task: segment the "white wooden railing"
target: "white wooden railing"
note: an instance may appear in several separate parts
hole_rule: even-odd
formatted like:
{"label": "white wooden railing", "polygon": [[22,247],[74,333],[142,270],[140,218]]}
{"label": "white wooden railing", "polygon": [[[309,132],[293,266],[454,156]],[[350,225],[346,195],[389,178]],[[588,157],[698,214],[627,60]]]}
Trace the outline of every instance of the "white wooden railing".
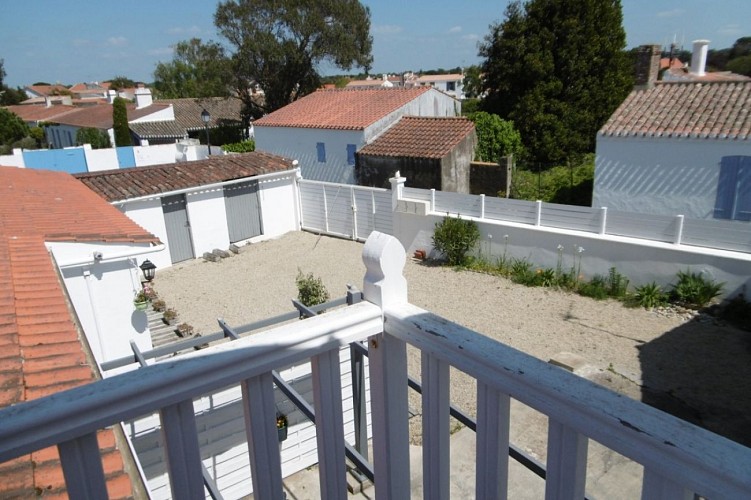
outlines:
{"label": "white wooden railing", "polygon": [[643,498],[687,498],[693,492],[709,498],[751,498],[751,450],[515,350],[408,303],[406,282],[402,274],[406,254],[395,238],[374,232],[364,246],[363,257],[367,269],[363,290],[364,302],[254,335],[0,411],[0,463],[51,445],[58,445],[69,493],[105,498],[104,478],[95,435],[95,430],[154,411],[160,411],[173,498],[204,498],[201,462],[192,401],[201,394],[234,383],[241,383],[251,466],[250,476],[256,498],[282,498],[282,481],[276,429],[272,369],[312,358],[321,497],[346,499],[345,462],[338,347],[357,341],[368,340],[373,414],[373,444],[376,499],[410,498],[406,344],[419,348],[422,353],[423,415],[423,475],[425,499],[449,498],[449,366],[455,367],[477,379],[477,498],[505,498],[508,483],[509,407],[513,398],[549,416],[546,499],[584,498],[588,438],[644,465]]}

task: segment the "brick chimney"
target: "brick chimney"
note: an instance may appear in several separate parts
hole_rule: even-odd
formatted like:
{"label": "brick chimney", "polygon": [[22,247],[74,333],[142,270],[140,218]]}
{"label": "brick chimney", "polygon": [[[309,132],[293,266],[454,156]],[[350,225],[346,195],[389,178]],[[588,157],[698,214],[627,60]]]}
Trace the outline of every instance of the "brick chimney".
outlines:
{"label": "brick chimney", "polygon": [[642,45],[637,50],[637,57],[635,67],[635,88],[640,89],[645,89],[652,88],[657,80],[659,72],[661,53],[661,49],[660,45]]}

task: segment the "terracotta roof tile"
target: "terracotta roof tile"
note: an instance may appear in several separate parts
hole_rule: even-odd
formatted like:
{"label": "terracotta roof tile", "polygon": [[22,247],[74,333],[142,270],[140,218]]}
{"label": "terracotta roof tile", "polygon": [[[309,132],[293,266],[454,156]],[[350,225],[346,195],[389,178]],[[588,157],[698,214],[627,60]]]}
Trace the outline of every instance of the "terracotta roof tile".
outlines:
{"label": "terracotta roof tile", "polygon": [[75,106],[63,105],[56,105],[48,107],[45,105],[27,105],[19,105],[7,106],[6,109],[12,112],[26,122],[53,121],[57,118],[76,110]]}
{"label": "terracotta roof tile", "polygon": [[406,88],[367,89],[353,88],[326,90],[319,90],[296,101],[254,122],[254,127],[288,127],[357,130],[363,130],[370,125],[392,113],[431,89],[427,87]]}
{"label": "terracotta roof tile", "polygon": [[[142,229],[71,176],[60,172],[0,167],[0,348],[0,407],[29,400],[94,381],[92,367],[86,364],[86,358],[54,265],[44,243],[63,234],[71,241],[87,241],[105,233],[113,241],[127,242],[142,241],[158,243],[157,238]],[[43,494],[46,498],[67,497],[56,449],[39,451],[6,464],[0,464],[0,497],[33,497]],[[120,472],[113,471],[111,487],[122,493],[131,489],[123,489],[122,466]],[[130,492],[118,495],[125,498]]]}
{"label": "terracotta roof tile", "polygon": [[678,82],[658,82],[652,89],[636,90],[631,93],[600,130],[598,134],[606,136],[639,136],[682,137],[751,140],[751,82],[682,83]]}
{"label": "terracotta roof tile", "polygon": [[[88,127],[105,130],[113,127],[113,106],[108,103],[100,103],[90,106],[82,106],[71,112],[63,114],[49,121],[59,124],[75,126],[76,127]],[[129,103],[126,105],[128,120],[135,120],[166,109],[169,106],[165,104],[153,104],[136,110],[135,103]]]}
{"label": "terracotta roof tile", "polygon": [[419,158],[442,158],[449,154],[466,136],[475,130],[474,122],[466,118],[458,117],[433,118],[427,117],[403,117],[394,125],[375,140],[361,149],[358,154],[362,155]]}
{"label": "terracotta roof tile", "polygon": [[287,170],[293,168],[293,161],[268,153],[256,151],[249,153],[224,155],[203,160],[125,169],[120,169],[79,174],[74,176],[107,201],[111,202],[153,195],[215,183]]}
{"label": "terracotta roof tile", "polygon": [[129,125],[130,129],[140,137],[145,139],[156,138],[183,138],[187,131],[204,130],[204,124],[201,118],[201,113],[205,108],[212,117],[208,127],[213,127],[225,124],[241,124],[242,101],[234,97],[223,98],[213,97],[211,98],[197,98],[165,99],[155,100],[154,104],[173,106],[175,121],[162,121],[133,123]]}

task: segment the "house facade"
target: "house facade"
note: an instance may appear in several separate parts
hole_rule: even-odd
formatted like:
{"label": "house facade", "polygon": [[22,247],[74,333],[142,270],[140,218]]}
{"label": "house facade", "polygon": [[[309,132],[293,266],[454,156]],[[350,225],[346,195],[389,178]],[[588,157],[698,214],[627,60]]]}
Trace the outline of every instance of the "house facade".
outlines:
{"label": "house facade", "polygon": [[751,94],[751,82],[656,82],[649,88],[633,91],[597,134],[596,163],[592,206],[617,210],[708,219],[751,221],[751,118],[747,110]]}
{"label": "house facade", "polygon": [[348,89],[320,90],[302,98],[254,122],[256,149],[299,160],[302,176],[306,179],[355,184],[355,153],[373,140],[404,116],[441,117],[452,117],[461,115],[460,103],[451,96],[431,88],[421,87],[408,89],[387,88],[379,89]]}
{"label": "house facade", "polygon": [[226,250],[230,245],[276,237],[299,228],[298,207],[289,200],[297,200],[295,179],[298,173],[292,160],[260,152],[252,152],[181,163],[80,174],[75,177],[138,224],[159,237],[166,247],[166,251],[147,257],[158,267],[163,268],[182,261],[199,257],[218,248]]}
{"label": "house facade", "polygon": [[429,86],[446,93],[460,100],[464,99],[463,84],[463,74],[441,74],[439,75],[423,75],[417,78],[414,82],[415,85],[425,86]]}

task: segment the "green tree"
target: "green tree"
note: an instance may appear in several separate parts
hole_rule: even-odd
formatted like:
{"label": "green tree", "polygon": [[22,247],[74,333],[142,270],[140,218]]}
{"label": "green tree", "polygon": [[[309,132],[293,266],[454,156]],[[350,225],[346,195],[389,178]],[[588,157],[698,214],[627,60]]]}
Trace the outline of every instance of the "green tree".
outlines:
{"label": "green tree", "polygon": [[4,59],[0,59],[0,105],[12,105],[20,103],[27,98],[26,93],[20,88],[14,89],[5,85],[4,81],[7,74],[4,68]]}
{"label": "green tree", "polygon": [[[0,108],[0,154],[9,154],[13,147],[19,147],[23,146],[20,142],[29,135],[29,129],[25,122],[20,117],[4,108]],[[29,145],[27,140],[24,145]]]}
{"label": "green tree", "polygon": [[166,63],[158,63],[154,72],[154,88],[159,98],[214,97],[222,97],[230,95],[234,80],[229,60],[222,46],[212,41],[204,43],[198,37],[190,40],[179,42],[174,48],[174,54],[172,62]]}
{"label": "green tree", "polygon": [[88,127],[79,129],[76,134],[76,145],[90,144],[93,149],[111,148],[111,142],[109,136],[106,131]]}
{"label": "green tree", "polygon": [[131,146],[132,144],[131,136],[128,124],[126,100],[117,96],[113,103],[113,126],[116,146]]}
{"label": "green tree", "polygon": [[470,65],[464,71],[464,78],[463,84],[464,92],[467,98],[477,98],[483,93],[483,84],[481,76],[481,68],[477,65]]}
{"label": "green tree", "polygon": [[[280,108],[320,87],[321,78],[317,67],[324,62],[345,70],[358,66],[368,69],[372,63],[372,38],[370,34],[370,11],[357,0],[320,0],[315,2],[295,0],[227,0],[219,3],[214,18],[215,26],[233,48],[233,69],[238,83],[238,93],[249,113],[256,118]],[[264,101],[255,100],[249,87],[255,82],[264,90]]]}
{"label": "green tree", "polygon": [[626,40],[622,22],[621,4],[619,0],[531,0],[526,3],[515,1],[507,7],[504,21],[491,25],[491,31],[480,47],[480,56],[484,58],[482,69],[488,94],[483,104],[483,109],[512,121],[520,132],[528,155],[538,162],[562,162],[567,158],[594,150],[596,132],[628,94],[633,84],[632,68],[624,51]]}
{"label": "green tree", "polygon": [[497,115],[481,111],[468,116],[475,124],[476,131],[478,142],[475,154],[476,159],[480,161],[498,163],[502,157],[511,154],[517,156],[523,151],[522,140],[520,134],[514,127],[513,122],[504,120]]}
{"label": "green tree", "polygon": [[731,72],[747,76],[751,76],[751,55],[744,56],[738,57],[729,61],[726,67]]}
{"label": "green tree", "polygon": [[124,76],[116,76],[109,81],[110,85],[110,89],[117,90],[136,87],[136,82]]}

